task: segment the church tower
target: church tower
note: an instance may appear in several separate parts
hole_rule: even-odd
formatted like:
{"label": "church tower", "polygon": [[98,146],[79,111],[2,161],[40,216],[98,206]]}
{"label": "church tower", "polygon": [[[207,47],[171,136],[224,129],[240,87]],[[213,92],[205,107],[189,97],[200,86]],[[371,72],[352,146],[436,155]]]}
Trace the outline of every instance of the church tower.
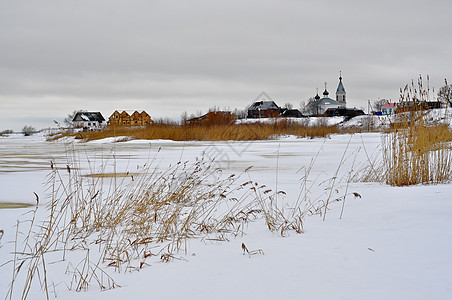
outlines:
{"label": "church tower", "polygon": [[336,93],[336,101],[337,101],[342,105],[345,107],[346,107],[346,94],[344,86],[343,87],[341,72],[340,73],[339,82]]}

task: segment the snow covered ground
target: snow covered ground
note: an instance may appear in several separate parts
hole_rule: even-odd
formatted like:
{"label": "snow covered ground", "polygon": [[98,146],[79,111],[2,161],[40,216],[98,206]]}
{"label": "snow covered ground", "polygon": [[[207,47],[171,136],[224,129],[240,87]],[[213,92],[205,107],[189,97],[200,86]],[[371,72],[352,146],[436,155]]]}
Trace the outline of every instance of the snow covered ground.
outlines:
{"label": "snow covered ground", "polygon": [[[187,299],[452,299],[452,184],[398,188],[375,183],[347,183],[351,172],[367,164],[367,156],[378,156],[381,137],[378,133],[349,135],[334,135],[326,139],[302,139],[287,137],[272,141],[240,142],[203,142],[131,141],[113,144],[111,139],[87,143],[46,142],[43,136],[24,137],[20,136],[0,137],[0,202],[20,202],[35,203],[34,191],[40,196],[39,210],[46,211],[45,183],[51,160],[63,167],[74,152],[80,157],[82,171],[88,174],[102,164],[121,172],[133,172],[156,156],[155,165],[162,169],[179,161],[193,161],[198,157],[215,158],[214,165],[223,169],[224,176],[234,173],[238,174],[251,165],[250,176],[255,181],[286,193],[279,200],[284,207],[290,207],[300,194],[301,180],[308,165],[313,165],[309,177],[311,197],[326,201],[330,190],[339,197],[348,191],[343,216],[339,218],[344,201],[330,203],[325,220],[319,215],[307,216],[304,221],[304,233],[288,232],[288,236],[282,237],[269,231],[262,219],[249,223],[243,236],[231,237],[228,242],[192,240],[186,253],[179,253],[170,263],[154,262],[139,271],[114,274],[114,279],[123,287],[101,292],[95,285],[87,292],[76,292],[66,289],[71,277],[65,273],[68,262],[56,263],[49,268],[50,296],[65,299],[119,299],[130,298]],[[0,265],[6,263],[0,269],[0,291],[4,298],[12,275],[12,255],[16,221],[27,219],[30,208],[0,209],[0,230],[5,231],[0,243]],[[32,289],[29,299],[43,299],[45,295],[41,289]],[[262,250],[263,254],[243,255],[242,242],[251,250]],[[353,197],[352,192],[362,197]]]}
{"label": "snow covered ground", "polygon": [[298,123],[304,126],[315,126],[324,125],[331,126],[339,124],[344,121],[345,117],[341,116],[336,116],[332,117],[317,117],[295,118],[266,118],[258,119],[260,118],[252,119],[240,119],[235,122],[238,124],[263,123],[271,123],[276,121],[287,120],[291,122]]}
{"label": "snow covered ground", "polygon": [[[237,120],[237,124],[248,123],[270,123],[284,120],[288,120],[292,122],[301,124],[303,126],[316,126],[323,125],[332,126],[337,125],[341,128],[348,128],[355,127],[369,129],[387,128],[396,121],[398,117],[405,115],[403,114],[396,115],[361,115],[347,120],[344,116],[326,117],[289,118],[283,118],[245,119]],[[452,108],[443,108],[441,109],[434,109],[426,111],[423,111],[424,117],[426,124],[447,124],[452,127]]]}

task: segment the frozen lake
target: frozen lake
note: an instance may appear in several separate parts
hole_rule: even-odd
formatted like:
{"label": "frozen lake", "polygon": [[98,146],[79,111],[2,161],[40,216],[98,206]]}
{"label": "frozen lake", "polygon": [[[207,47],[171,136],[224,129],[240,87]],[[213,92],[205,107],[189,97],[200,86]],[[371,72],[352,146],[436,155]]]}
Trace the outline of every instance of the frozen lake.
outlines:
{"label": "frozen lake", "polygon": [[47,142],[43,136],[24,137],[20,135],[0,138],[0,189],[8,192],[1,195],[0,202],[25,202],[34,203],[35,197],[33,193],[44,194],[43,185],[52,163],[61,168],[76,160],[83,173],[89,174],[99,172],[100,168],[106,166],[106,172],[128,172],[135,173],[140,166],[151,162],[155,166],[163,169],[179,161],[194,161],[202,157],[208,160],[213,160],[213,165],[227,172],[240,172],[252,165],[252,172],[270,178],[270,185],[275,179],[277,167],[279,176],[285,176],[290,174],[289,178],[296,177],[296,173],[304,166],[308,166],[314,157],[318,156],[314,168],[314,172],[326,172],[332,167],[337,167],[341,158],[347,147],[347,156],[350,163],[350,155],[358,154],[358,161],[364,159],[363,144],[370,152],[374,152],[378,147],[380,140],[379,134],[368,134],[366,135],[356,135],[351,138],[347,135],[338,135],[326,140],[315,140],[291,138],[285,138],[275,141],[227,142],[184,142],[162,141],[134,141],[114,143],[112,139],[86,143],[58,142]]}
{"label": "frozen lake", "polygon": [[[282,238],[268,231],[261,222],[250,223],[245,235],[225,243],[191,242],[189,250],[183,260],[165,264],[152,264],[142,271],[116,275],[123,288],[100,292],[95,286],[82,294],[66,290],[67,277],[64,273],[65,264],[53,267],[52,281],[55,286],[51,294],[62,298],[113,299],[147,297],[150,287],[154,297],[173,299],[205,299],[210,298],[227,299],[274,298],[295,299],[302,297],[313,299],[377,299],[386,298],[409,299],[425,298],[446,299],[452,297],[452,280],[450,276],[452,243],[452,208],[451,204],[452,184],[396,188],[376,183],[347,183],[349,173],[379,153],[381,136],[375,133],[348,135],[334,135],[327,139],[302,139],[286,137],[271,141],[239,142],[202,142],[134,141],[114,143],[112,139],[87,143],[46,142],[44,137],[38,136],[27,137],[15,136],[0,138],[0,202],[35,203],[35,193],[39,195],[42,210],[48,201],[44,185],[52,164],[64,174],[66,166],[75,162],[81,173],[86,175],[113,172],[131,174],[138,172],[147,164],[152,164],[152,169],[164,170],[180,161],[193,161],[203,158],[213,160],[212,165],[223,170],[221,176],[240,173],[252,165],[248,175],[251,179],[274,189],[285,191],[286,195],[280,199],[285,206],[295,201],[300,193],[300,183],[307,169],[312,165],[309,177],[312,194],[325,198],[332,179],[337,174],[334,189],[340,194],[347,188],[360,194],[362,198],[347,198],[343,220],[339,218],[342,202],[332,203],[325,222],[315,216],[307,217],[304,234],[290,233],[288,237]],[[14,239],[14,227],[18,219],[27,219],[30,208],[0,209],[0,229],[5,231],[0,246],[1,265],[11,258],[12,246],[9,242]],[[0,291],[6,291],[11,275],[11,265],[7,264],[0,268]],[[262,249],[266,254],[250,258],[242,255],[240,246],[242,242],[252,249]],[[31,298],[42,298],[42,292],[38,289],[31,292]],[[245,175],[240,183],[249,179]],[[120,180],[133,180],[127,177]]]}

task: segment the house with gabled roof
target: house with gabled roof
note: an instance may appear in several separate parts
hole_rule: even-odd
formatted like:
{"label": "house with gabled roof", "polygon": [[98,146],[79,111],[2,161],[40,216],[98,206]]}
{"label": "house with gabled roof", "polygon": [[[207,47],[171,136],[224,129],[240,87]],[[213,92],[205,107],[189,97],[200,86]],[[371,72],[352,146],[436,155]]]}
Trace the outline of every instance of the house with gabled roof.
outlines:
{"label": "house with gabled roof", "polygon": [[397,103],[387,103],[381,106],[381,111],[383,115],[388,115],[395,114],[397,109]]}
{"label": "house with gabled roof", "polygon": [[144,111],[141,112],[141,113],[137,111],[134,111],[130,117],[130,125],[133,126],[144,126],[149,125],[153,122],[148,114]]}
{"label": "house with gabled roof", "polygon": [[73,122],[73,126],[77,128],[82,128],[86,131],[91,130],[98,130],[103,128],[106,124],[105,125],[105,120],[101,113],[99,112],[77,112],[74,117],[72,121]]}
{"label": "house with gabled roof", "polygon": [[270,118],[279,116],[279,115],[281,111],[280,107],[273,101],[267,101],[263,100],[261,101],[257,101],[252,104],[248,107],[248,113],[247,118]]}
{"label": "house with gabled roof", "polygon": [[149,114],[144,111],[139,112],[135,110],[131,115],[126,111],[122,111],[120,114],[117,110],[109,117],[108,124],[108,125],[113,126],[145,126],[153,124],[154,122],[151,118]]}

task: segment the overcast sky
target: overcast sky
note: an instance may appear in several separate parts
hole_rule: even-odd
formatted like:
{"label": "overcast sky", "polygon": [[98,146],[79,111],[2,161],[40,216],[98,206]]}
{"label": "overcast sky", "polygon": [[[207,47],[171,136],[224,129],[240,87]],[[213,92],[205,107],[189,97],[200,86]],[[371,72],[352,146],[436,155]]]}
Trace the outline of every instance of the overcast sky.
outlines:
{"label": "overcast sky", "polygon": [[14,1],[0,0],[0,131],[7,129],[19,130],[25,125],[31,125],[39,129],[53,125],[53,120],[61,121],[74,110],[100,111],[106,119],[115,110],[146,110],[154,119],[167,117],[179,120],[182,113],[206,112],[209,107],[245,109],[263,90],[280,106],[289,101],[296,107],[316,94],[316,87],[323,91],[325,81],[333,98],[341,69],[349,107],[367,108],[367,101],[382,98],[398,100],[400,88],[420,75],[430,75],[430,86],[436,89],[444,85],[444,77],[452,81],[452,0],[380,0],[376,1],[350,0],[297,1],[291,0],[235,1],[194,0],[190,1],[114,0],[74,0]]}

